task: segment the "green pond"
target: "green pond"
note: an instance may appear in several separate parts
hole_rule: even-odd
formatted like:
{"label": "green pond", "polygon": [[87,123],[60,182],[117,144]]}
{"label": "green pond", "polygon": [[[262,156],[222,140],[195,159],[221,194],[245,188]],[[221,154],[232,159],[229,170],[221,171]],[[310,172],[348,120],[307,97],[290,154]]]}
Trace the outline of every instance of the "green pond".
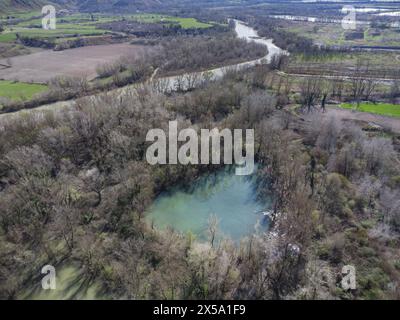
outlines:
{"label": "green pond", "polygon": [[[219,221],[218,228],[220,232],[219,237],[226,236],[238,242],[242,237],[262,231],[268,228],[263,212],[271,206],[268,201],[259,201],[256,196],[256,185],[255,176],[247,177],[234,175],[234,171],[221,171],[215,174],[206,175],[193,182],[191,189],[175,188],[159,196],[149,210],[148,219],[160,228],[172,227],[177,231],[184,233],[191,232],[197,236],[198,240],[203,241],[207,239],[206,229],[211,215],[215,215]],[[79,267],[67,264],[56,268],[57,276],[57,290],[43,290],[41,286],[41,280],[39,280],[20,294],[18,299],[50,300],[73,299],[107,299],[107,294],[102,292],[100,283],[87,283],[82,276]]]}
{"label": "green pond", "polygon": [[236,176],[234,171],[223,171],[205,176],[193,182],[191,189],[176,188],[160,195],[149,210],[148,219],[154,223],[156,227],[161,228],[171,227],[177,231],[184,233],[190,232],[196,235],[199,240],[206,240],[208,223],[211,216],[215,216],[218,221],[218,229],[221,236],[225,236],[237,241],[243,237],[267,229],[264,213],[270,206],[269,201],[259,201],[256,196],[256,186],[255,175],[249,176]]}

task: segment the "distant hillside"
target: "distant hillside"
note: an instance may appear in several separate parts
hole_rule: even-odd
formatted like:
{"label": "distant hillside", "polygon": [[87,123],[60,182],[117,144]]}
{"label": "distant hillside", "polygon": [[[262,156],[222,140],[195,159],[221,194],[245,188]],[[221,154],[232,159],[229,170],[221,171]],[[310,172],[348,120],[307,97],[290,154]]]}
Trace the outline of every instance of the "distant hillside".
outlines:
{"label": "distant hillside", "polygon": [[0,0],[0,13],[9,13],[21,11],[36,10],[40,10],[45,4],[54,4],[61,8],[67,8],[74,7],[82,11],[95,11],[99,12],[120,11],[127,11],[131,12],[139,10],[148,10],[155,9],[175,4],[175,5],[186,2],[181,0],[53,0],[49,1],[43,0]]}
{"label": "distant hillside", "polygon": [[[103,12],[107,11],[122,12],[147,11],[156,11],[160,9],[165,10],[185,10],[189,8],[200,7],[204,8],[211,7],[225,6],[242,5],[250,5],[268,2],[268,1],[275,2],[278,0],[81,0],[75,2],[80,11]],[[294,0],[279,0],[283,2],[288,2]]]}
{"label": "distant hillside", "polygon": [[0,3],[0,12],[6,13],[9,12],[13,12],[25,10],[29,10],[36,9],[43,5],[44,1],[42,0],[1,0]]}
{"label": "distant hillside", "polygon": [[[182,9],[186,9],[196,7],[203,7],[224,6],[244,4],[255,4],[268,1],[262,0],[196,0],[198,1],[190,0],[49,0],[0,0],[0,13],[8,13],[20,11],[35,10],[40,10],[45,4],[54,4],[60,8],[74,8],[86,12],[124,12],[147,11],[156,11],[160,9],[166,10],[173,9],[177,10]],[[294,1],[292,0],[280,0],[283,1]]]}
{"label": "distant hillside", "polygon": [[65,8],[72,7],[76,5],[76,0],[54,0],[50,1],[44,0],[0,0],[0,13],[13,13],[22,11],[39,10],[45,5],[52,4],[60,8]]}
{"label": "distant hillside", "polygon": [[[82,0],[77,3],[77,5],[81,11],[99,11],[106,12],[104,11],[124,12],[147,11],[156,11],[160,9],[167,10],[175,9],[173,10],[192,8],[198,6],[206,7],[228,5],[233,3],[237,4],[237,0],[196,0],[198,1],[190,0]],[[253,0],[243,0],[246,1],[255,1]]]}
{"label": "distant hillside", "polygon": [[173,1],[169,0],[107,0],[81,0],[78,5],[80,10],[85,11],[110,11],[108,10],[117,11],[128,11],[130,12],[138,10],[144,10],[155,9],[170,4],[174,2],[182,2],[178,0]]}
{"label": "distant hillside", "polygon": [[227,0],[201,0],[194,2],[191,0],[49,0],[0,0],[0,13],[12,13],[20,11],[39,10],[46,4],[53,4],[60,8],[74,8],[84,12],[125,12],[148,11],[156,11],[159,9],[176,9],[180,8],[191,7],[194,5],[210,4],[215,3],[221,4],[230,2]]}

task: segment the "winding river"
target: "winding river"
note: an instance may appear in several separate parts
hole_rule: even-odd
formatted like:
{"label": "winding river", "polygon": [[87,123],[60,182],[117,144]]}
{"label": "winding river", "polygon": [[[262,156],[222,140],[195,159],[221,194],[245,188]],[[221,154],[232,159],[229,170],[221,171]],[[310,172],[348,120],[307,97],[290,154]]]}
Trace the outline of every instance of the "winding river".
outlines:
{"label": "winding river", "polygon": [[[161,79],[168,82],[164,91],[173,91],[177,89],[177,82],[184,82],[179,88],[185,90],[189,85],[185,79],[194,78],[201,79],[206,78],[214,80],[217,80],[223,77],[227,70],[232,69],[248,68],[265,62],[269,63],[274,56],[280,54],[287,54],[287,52],[278,47],[274,44],[272,39],[266,39],[259,37],[259,36],[256,30],[248,26],[244,23],[238,20],[233,20],[235,23],[235,31],[238,38],[247,40],[249,42],[253,41],[266,47],[268,51],[264,57],[257,59],[241,63],[208,70],[203,72],[196,72],[178,76],[174,76]],[[201,80],[197,83],[200,84]]]}
{"label": "winding river", "polygon": [[[288,53],[274,44],[272,39],[266,39],[259,37],[257,31],[238,20],[235,20],[235,30],[238,38],[244,39],[250,42],[251,41],[264,45],[268,51],[265,56],[259,59],[249,61],[233,65],[230,65],[201,72],[196,72],[175,76],[159,78],[155,78],[153,82],[158,84],[160,91],[169,92],[179,89],[184,90],[191,86],[201,85],[202,79],[217,80],[223,77],[227,70],[234,68],[247,68],[265,62],[269,62],[275,54]],[[17,116],[22,113],[31,112],[38,112],[40,116],[45,111],[72,108],[76,105],[74,100],[62,101],[41,106],[34,109],[20,111],[12,113],[0,114],[0,119]],[[136,87],[136,84],[117,89],[111,91],[119,96]],[[89,96],[89,98],[94,98],[94,96]]]}

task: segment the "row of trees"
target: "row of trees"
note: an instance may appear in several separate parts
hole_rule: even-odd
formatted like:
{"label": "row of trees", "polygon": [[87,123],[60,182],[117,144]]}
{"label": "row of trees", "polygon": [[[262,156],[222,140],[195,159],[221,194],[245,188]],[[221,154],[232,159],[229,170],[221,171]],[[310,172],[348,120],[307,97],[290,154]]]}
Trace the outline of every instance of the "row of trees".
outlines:
{"label": "row of trees", "polygon": [[234,64],[240,62],[253,60],[264,57],[267,52],[265,46],[254,43],[249,43],[243,39],[238,39],[235,35],[227,36],[227,35],[210,38],[197,37],[179,38],[172,39],[161,43],[163,50],[160,56],[160,61],[166,62],[162,67],[165,72],[190,71],[199,70],[220,66]]}
{"label": "row of trees", "polygon": [[[298,99],[302,109],[308,112],[315,108],[320,108],[324,113],[329,99],[334,98],[340,101],[350,101],[355,104],[357,110],[362,101],[375,101],[377,94],[378,80],[369,77],[368,73],[369,67],[369,62],[364,62],[359,60],[350,75],[344,76],[304,75],[300,78],[298,87],[299,93]],[[394,99],[397,97],[396,86],[395,82],[391,89],[390,97]],[[287,80],[294,76],[286,75]],[[294,87],[290,85],[290,90]],[[277,92],[281,92],[280,87]]]}

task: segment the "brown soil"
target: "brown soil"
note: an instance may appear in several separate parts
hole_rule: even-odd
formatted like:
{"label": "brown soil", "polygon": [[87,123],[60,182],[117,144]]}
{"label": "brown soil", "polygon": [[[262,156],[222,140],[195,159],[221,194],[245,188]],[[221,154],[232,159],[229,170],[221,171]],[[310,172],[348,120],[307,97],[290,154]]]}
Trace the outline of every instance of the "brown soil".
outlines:
{"label": "brown soil", "polygon": [[0,70],[0,79],[7,80],[26,82],[46,83],[53,78],[60,76],[85,76],[92,80],[96,75],[96,67],[102,64],[112,62],[123,56],[135,56],[143,54],[147,50],[145,46],[135,45],[131,45],[127,43],[113,44],[84,47],[62,51],[54,51],[48,50],[27,55],[14,57],[14,58],[0,60],[0,64],[8,64],[11,62],[11,68]]}
{"label": "brown soil", "polygon": [[382,128],[389,129],[394,132],[400,133],[400,119],[398,118],[390,117],[368,113],[355,111],[346,109],[342,109],[337,107],[329,107],[327,110],[326,115],[333,115],[340,119],[344,120],[348,119],[349,120],[356,120],[368,122],[381,126]]}

